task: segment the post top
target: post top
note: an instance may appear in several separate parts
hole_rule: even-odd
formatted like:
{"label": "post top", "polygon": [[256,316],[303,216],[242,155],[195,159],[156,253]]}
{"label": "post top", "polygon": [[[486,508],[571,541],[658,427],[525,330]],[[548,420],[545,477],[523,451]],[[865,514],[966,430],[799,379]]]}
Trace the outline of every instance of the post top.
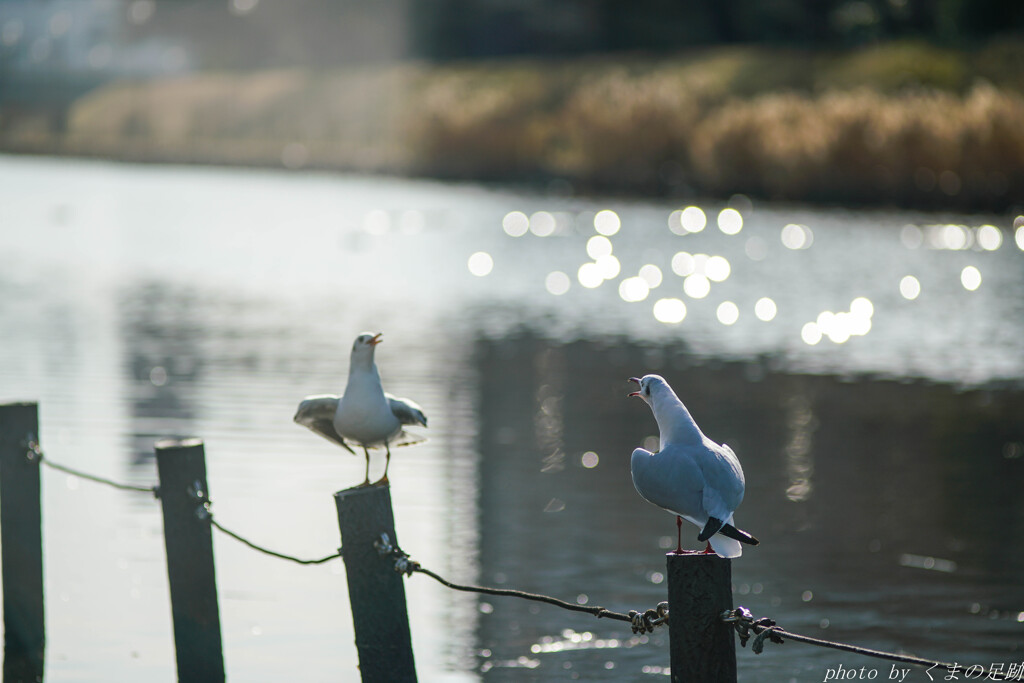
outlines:
{"label": "post top", "polygon": [[715,560],[719,560],[732,561],[728,559],[720,556],[716,553],[707,553],[701,550],[684,550],[681,554],[674,551],[668,552],[665,555],[668,560],[678,559],[680,560],[685,559],[712,558]]}
{"label": "post top", "polygon": [[334,494],[335,499],[344,498],[353,496],[371,494],[383,491],[389,491],[390,487],[390,483],[373,483],[375,484],[364,485],[362,484],[339,491]]}
{"label": "post top", "polygon": [[178,448],[188,448],[203,445],[203,439],[195,437],[190,437],[181,439],[171,438],[158,440],[155,445],[155,448],[160,450]]}

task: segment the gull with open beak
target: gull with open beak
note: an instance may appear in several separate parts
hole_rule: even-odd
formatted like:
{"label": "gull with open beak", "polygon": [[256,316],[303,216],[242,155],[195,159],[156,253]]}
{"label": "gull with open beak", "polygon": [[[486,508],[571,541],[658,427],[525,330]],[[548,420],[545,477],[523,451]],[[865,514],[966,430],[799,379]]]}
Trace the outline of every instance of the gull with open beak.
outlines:
{"label": "gull with open beak", "polygon": [[733,515],[743,498],[745,483],[742,468],[734,452],[725,444],[719,445],[703,434],[687,409],[664,379],[657,375],[650,374],[640,378],[629,378],[640,387],[628,396],[642,398],[651,408],[660,430],[660,451],[653,453],[641,448],[634,449],[631,459],[631,474],[636,491],[647,501],[676,515],[678,539],[676,553],[683,553],[681,542],[682,518],[701,528],[697,540],[708,543],[705,553],[714,552],[723,557],[734,558],[742,554],[742,543],[756,545],[760,542],[748,533],[735,528]]}
{"label": "gull with open beak", "polygon": [[384,474],[377,484],[388,484],[387,473],[391,455],[390,448],[424,441],[425,437],[404,430],[402,426],[411,425],[427,426],[427,419],[421,407],[409,399],[395,397],[384,391],[374,358],[375,346],[381,342],[381,334],[363,333],[355,339],[351,352],[349,373],[344,394],[340,398],[335,395],[319,395],[306,397],[299,405],[294,421],[355,454],[353,446],[362,447],[366,458],[366,473],[364,485],[369,485],[370,448],[385,448],[387,456]]}

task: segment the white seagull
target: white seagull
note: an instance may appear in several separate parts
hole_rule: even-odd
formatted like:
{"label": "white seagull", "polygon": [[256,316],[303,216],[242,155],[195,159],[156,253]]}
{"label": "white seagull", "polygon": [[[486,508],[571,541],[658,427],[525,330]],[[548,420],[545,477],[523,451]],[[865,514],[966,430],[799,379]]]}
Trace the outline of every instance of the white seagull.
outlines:
{"label": "white seagull", "polygon": [[708,541],[705,553],[714,552],[725,558],[739,557],[742,553],[741,543],[759,545],[757,539],[734,526],[733,513],[743,499],[745,483],[740,463],[730,446],[717,444],[702,433],[687,409],[662,377],[652,374],[628,380],[639,384],[639,390],[628,395],[643,399],[652,409],[660,431],[660,449],[656,454],[639,447],[632,452],[631,473],[635,488],[644,499],[676,515],[678,540],[676,553],[683,553],[681,545],[681,523],[684,518],[702,530],[697,537],[700,542]]}
{"label": "white seagull", "polygon": [[388,483],[387,472],[391,456],[390,448],[425,441],[425,437],[404,430],[402,425],[427,425],[427,419],[421,407],[410,399],[400,398],[384,392],[374,358],[375,346],[381,342],[381,334],[363,333],[356,338],[351,351],[349,374],[344,394],[340,398],[335,395],[318,395],[306,397],[300,404],[293,420],[354,454],[353,446],[362,446],[366,459],[366,475],[363,485],[369,485],[369,448],[385,448],[387,457],[384,475],[376,484]]}

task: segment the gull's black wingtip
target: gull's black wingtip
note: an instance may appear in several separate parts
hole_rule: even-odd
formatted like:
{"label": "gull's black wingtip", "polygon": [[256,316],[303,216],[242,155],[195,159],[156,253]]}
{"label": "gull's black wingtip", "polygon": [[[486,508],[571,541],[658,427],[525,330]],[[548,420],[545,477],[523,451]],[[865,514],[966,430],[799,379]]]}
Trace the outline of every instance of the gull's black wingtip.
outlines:
{"label": "gull's black wingtip", "polygon": [[754,546],[759,545],[759,540],[748,533],[738,529],[729,524],[725,524],[720,528],[720,533],[725,536],[746,544]]}
{"label": "gull's black wingtip", "polygon": [[716,533],[723,531],[724,527],[729,525],[724,525],[723,521],[710,516],[705,526],[698,536],[698,542],[706,542]]}

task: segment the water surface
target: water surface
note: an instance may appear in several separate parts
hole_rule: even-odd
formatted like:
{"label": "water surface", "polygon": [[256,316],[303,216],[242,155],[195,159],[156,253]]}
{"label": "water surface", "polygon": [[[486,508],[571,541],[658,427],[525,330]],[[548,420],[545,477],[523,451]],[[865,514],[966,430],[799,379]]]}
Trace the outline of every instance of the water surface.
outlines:
{"label": "water surface", "polygon": [[[154,484],[153,441],[169,435],[204,438],[214,512],[219,522],[276,550],[304,557],[330,555],[339,543],[332,493],[362,480],[363,463],[290,422],[302,396],[342,390],[351,340],[364,329],[385,332],[377,357],[387,389],[421,402],[430,417],[429,442],[397,452],[390,470],[399,542],[417,561],[453,580],[520,588],[623,611],[649,608],[666,597],[664,553],[674,533],[672,517],[639,499],[628,477],[628,453],[657,431],[647,407],[626,397],[629,376],[658,371],[669,379],[709,436],[736,449],[749,482],[737,521],[763,540],[733,564],[735,602],[807,635],[972,664],[1024,662],[1024,424],[1023,255],[1003,217],[827,210],[733,202],[743,226],[717,227],[723,203],[699,202],[707,227],[680,235],[679,204],[567,198],[419,181],[0,157],[0,400],[39,400],[44,451],[53,460],[126,482]],[[43,470],[48,681],[174,681],[174,657],[159,507],[150,496],[113,491],[55,471]],[[623,624],[524,602],[456,593],[418,575],[405,582],[421,680],[620,680],[664,675],[668,665],[667,632],[636,639]],[[218,534],[214,537],[227,672],[233,680],[335,680],[356,674],[356,655],[341,563],[305,568],[262,556]],[[889,671],[891,665],[794,644],[738,653],[741,681],[819,681],[838,664]],[[594,288],[582,285],[580,269],[610,248],[620,270]],[[687,259],[711,263],[714,278],[684,287]]]}

